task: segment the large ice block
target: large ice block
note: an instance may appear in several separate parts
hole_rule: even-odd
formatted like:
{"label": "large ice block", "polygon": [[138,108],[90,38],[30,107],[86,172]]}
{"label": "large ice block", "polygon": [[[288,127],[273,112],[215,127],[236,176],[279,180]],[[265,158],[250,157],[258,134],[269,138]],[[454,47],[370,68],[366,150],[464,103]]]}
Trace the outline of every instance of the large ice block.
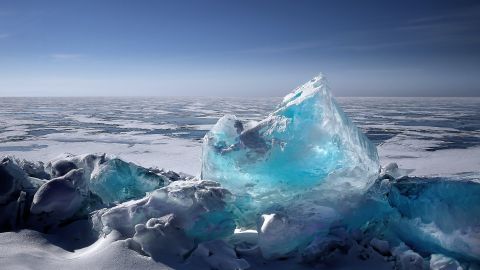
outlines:
{"label": "large ice block", "polygon": [[379,168],[377,149],[361,131],[357,128],[336,103],[329,90],[324,76],[319,75],[296,89],[285,97],[278,107],[263,120],[257,123],[245,123],[231,115],[224,115],[204,138],[201,178],[217,181],[236,194],[244,194],[256,201],[280,202],[281,198],[291,198],[295,194],[303,193],[307,190],[338,185],[338,189],[364,190],[374,180]]}

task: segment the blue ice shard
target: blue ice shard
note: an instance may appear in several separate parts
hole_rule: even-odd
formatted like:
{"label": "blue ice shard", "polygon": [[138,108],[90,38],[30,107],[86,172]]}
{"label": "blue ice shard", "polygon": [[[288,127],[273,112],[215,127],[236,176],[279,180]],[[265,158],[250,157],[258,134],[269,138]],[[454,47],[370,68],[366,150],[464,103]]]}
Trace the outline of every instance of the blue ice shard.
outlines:
{"label": "blue ice shard", "polygon": [[144,168],[117,158],[113,158],[106,160],[93,170],[89,184],[89,188],[92,192],[100,197],[103,203],[108,204],[117,203],[144,196],[148,192],[164,186],[164,179],[150,170]]}
{"label": "blue ice shard", "polygon": [[388,222],[395,233],[403,241],[419,250],[431,253],[440,253],[467,260],[480,259],[480,209],[480,184],[477,180],[433,178],[421,178],[415,177],[393,182],[392,187],[389,191],[387,196],[389,204],[398,211],[398,215],[392,215]]}
{"label": "blue ice shard", "polygon": [[[364,190],[373,182],[379,169],[377,149],[345,114],[337,104],[330,92],[324,76],[319,75],[296,89],[285,97],[278,107],[263,120],[257,123],[245,123],[231,115],[224,115],[206,135],[204,139],[201,178],[217,181],[236,194],[246,194],[255,201],[279,201],[283,197],[288,197],[327,185],[329,189],[338,182],[338,189],[347,189]],[[280,198],[275,194],[281,194]]]}
{"label": "blue ice shard", "polygon": [[83,181],[76,181],[75,186],[85,194],[90,192],[98,197],[104,205],[111,205],[123,202],[128,200],[141,198],[148,192],[163,187],[168,180],[167,175],[163,176],[160,171],[156,172],[142,167],[115,157],[108,156],[104,154],[88,154],[76,156],[70,155],[60,158],[51,162],[48,166],[52,176],[56,177],[60,177],[65,175],[72,170],[79,169],[83,170]]}

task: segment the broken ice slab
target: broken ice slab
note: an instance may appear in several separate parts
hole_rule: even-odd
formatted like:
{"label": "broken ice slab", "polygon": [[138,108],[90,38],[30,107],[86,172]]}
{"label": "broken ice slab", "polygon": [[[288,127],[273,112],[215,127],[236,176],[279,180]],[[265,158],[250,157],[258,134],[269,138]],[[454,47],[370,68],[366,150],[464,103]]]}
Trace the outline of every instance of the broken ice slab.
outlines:
{"label": "broken ice slab", "polygon": [[390,218],[389,223],[394,231],[404,242],[424,251],[451,255],[457,258],[476,259],[480,258],[480,184],[477,180],[411,177],[406,179],[394,182],[388,194],[388,202],[399,214]]}
{"label": "broken ice slab", "polygon": [[284,197],[291,198],[296,194],[326,185],[330,187],[337,186],[335,190],[364,190],[374,181],[379,169],[377,149],[343,112],[332,97],[324,77],[319,75],[286,96],[278,107],[263,120],[257,123],[245,123],[231,115],[223,116],[204,138],[201,178],[217,181],[237,195],[245,194],[257,201],[281,203]]}
{"label": "broken ice slab", "polygon": [[166,179],[157,174],[153,171],[139,166],[130,162],[124,161],[118,158],[95,154],[90,154],[86,155],[72,156],[70,155],[51,162],[48,167],[51,171],[51,175],[56,177],[61,176],[70,171],[77,168],[82,168],[84,171],[84,180],[85,186],[77,188],[87,190],[98,196],[104,204],[109,205],[143,197],[148,192],[164,186]]}
{"label": "broken ice slab", "polygon": [[120,202],[144,196],[148,192],[161,187],[164,185],[164,181],[161,177],[147,169],[144,168],[117,158],[113,158],[99,165],[93,173],[92,173],[89,185],[90,190],[101,198],[104,203]]}

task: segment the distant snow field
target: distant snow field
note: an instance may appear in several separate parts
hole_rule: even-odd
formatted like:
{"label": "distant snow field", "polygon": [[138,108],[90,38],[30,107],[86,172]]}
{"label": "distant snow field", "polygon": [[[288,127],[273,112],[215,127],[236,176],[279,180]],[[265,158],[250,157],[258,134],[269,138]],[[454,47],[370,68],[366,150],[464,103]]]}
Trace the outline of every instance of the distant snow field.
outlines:
{"label": "distant snow field", "polygon": [[[104,98],[100,99],[86,98],[0,98],[0,153],[36,161],[48,161],[64,153],[80,154],[93,153],[108,153],[147,167],[158,167],[197,175],[200,169],[201,139],[223,114],[233,114],[243,120],[259,121],[281,100],[277,98]],[[378,147],[381,164],[395,162],[406,168],[415,169],[414,175],[451,175],[474,174],[480,170],[480,98],[337,98],[343,109]]]}
{"label": "distant snow field", "polygon": [[[0,98],[0,156],[17,157],[4,159],[0,165],[0,230],[0,264],[11,269],[301,269],[316,267],[333,269],[478,269],[480,261],[480,221],[476,214],[480,207],[480,98],[339,98],[338,102],[345,112],[377,147],[380,163],[383,167],[375,183],[368,182],[368,192],[352,183],[344,174],[329,176],[347,180],[340,185],[327,187],[327,192],[315,185],[301,195],[288,188],[288,179],[282,181],[287,187],[249,197],[256,180],[254,173],[242,172],[234,176],[228,168],[211,174],[216,182],[223,177],[251,178],[244,190],[227,190],[215,182],[198,180],[202,166],[202,139],[223,114],[235,114],[245,127],[266,117],[281,100],[277,98]],[[223,159],[225,153],[238,150],[222,142],[234,121],[227,122],[218,133],[218,140],[207,148],[220,167],[237,161],[255,163],[248,152]],[[258,202],[266,203],[261,216],[253,217],[245,209],[256,209]],[[310,90],[314,94],[301,98],[302,103],[324,89],[314,84]],[[273,169],[266,163],[255,169],[261,174]],[[277,122],[269,122],[271,129],[278,128]],[[372,166],[378,169],[378,161],[373,157]],[[324,107],[336,107],[330,99]],[[268,205],[272,198],[282,203]],[[371,157],[376,156],[375,147],[371,147]],[[346,187],[350,193],[339,194]],[[43,161],[43,164],[21,161]],[[353,132],[348,138],[358,138]],[[346,127],[337,123],[333,127]],[[334,134],[328,139],[336,141]],[[276,132],[286,132],[281,127]]]}

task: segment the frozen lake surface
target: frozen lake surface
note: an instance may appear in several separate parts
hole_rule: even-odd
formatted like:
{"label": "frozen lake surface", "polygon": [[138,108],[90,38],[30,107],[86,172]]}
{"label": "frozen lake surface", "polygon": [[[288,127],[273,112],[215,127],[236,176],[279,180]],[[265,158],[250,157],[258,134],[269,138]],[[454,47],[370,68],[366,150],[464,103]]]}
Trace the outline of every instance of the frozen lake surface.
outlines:
{"label": "frozen lake surface", "polygon": [[[280,98],[216,98],[174,97],[93,98],[0,98],[0,155],[13,155],[31,160],[47,161],[63,153],[79,154],[97,152],[105,152],[148,167],[152,166],[197,174],[200,168],[201,140],[204,135],[223,114],[233,114],[244,120],[260,120],[279,103]],[[378,147],[382,165],[394,161],[404,168],[415,169],[414,175],[452,175],[470,177],[478,177],[480,169],[480,98],[336,98],[342,108]]]}
{"label": "frozen lake surface", "polygon": [[[360,198],[353,190],[357,185],[325,185],[327,189],[302,190],[298,194],[286,192],[279,186],[255,197],[256,202],[261,201],[264,206],[246,205],[240,188],[233,188],[235,200],[214,182],[191,180],[176,181],[178,175],[158,170],[153,175],[135,165],[100,155],[77,156],[61,159],[52,166],[51,175],[58,175],[66,168],[78,168],[47,182],[26,176],[15,160],[4,159],[1,172],[7,187],[0,217],[4,231],[0,236],[1,263],[17,269],[49,268],[96,269],[142,268],[149,269],[242,269],[251,265],[250,269],[310,269],[308,262],[328,258],[325,265],[338,269],[390,269],[406,263],[405,269],[412,269],[413,265],[462,264],[467,269],[478,257],[478,220],[472,213],[478,212],[478,192],[480,177],[480,98],[339,98],[337,102],[378,148],[381,165],[396,161],[402,169],[413,169],[412,177],[396,179],[405,171],[389,166]],[[200,171],[202,138],[223,114],[234,114],[244,121],[259,121],[280,102],[280,98],[0,98],[0,156],[9,155],[36,161],[46,162],[66,153],[76,154],[107,153],[146,167],[157,167],[198,175]],[[301,127],[297,119],[295,135],[314,134],[325,140],[324,133],[307,133],[312,121]],[[169,185],[158,189],[164,182],[157,182],[162,172],[173,177]],[[299,155],[304,157],[314,144],[306,143]],[[307,179],[296,171],[281,181],[298,178]],[[322,119],[305,113],[304,119]],[[132,179],[146,185],[131,185]],[[324,164],[321,159],[315,159],[314,165]],[[239,214],[226,207],[233,204]],[[211,231],[219,238],[210,241]],[[334,123],[336,119],[327,117],[327,123]],[[298,263],[299,253],[304,260],[302,265]],[[289,159],[284,167],[293,167]],[[353,179],[358,182],[361,175],[355,175]],[[219,181],[213,175],[205,178]],[[165,250],[164,242],[172,245]],[[349,252],[339,252],[339,246]],[[375,153],[375,171],[378,166]],[[423,257],[415,251],[424,251]],[[253,186],[246,183],[245,190]],[[452,260],[444,254],[455,256]]]}

